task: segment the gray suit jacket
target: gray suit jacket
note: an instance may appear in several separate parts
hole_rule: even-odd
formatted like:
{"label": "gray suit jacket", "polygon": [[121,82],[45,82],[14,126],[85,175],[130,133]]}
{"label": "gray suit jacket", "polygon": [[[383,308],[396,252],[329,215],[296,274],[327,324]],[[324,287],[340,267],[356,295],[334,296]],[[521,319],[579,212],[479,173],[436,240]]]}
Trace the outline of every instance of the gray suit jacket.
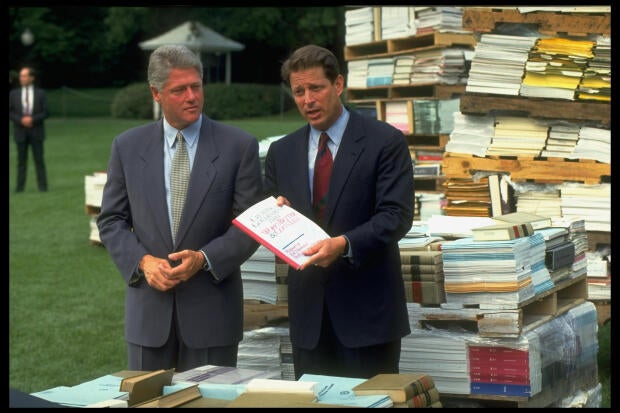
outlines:
{"label": "gray suit jacket", "polygon": [[[413,167],[406,140],[401,132],[390,125],[352,111],[333,165],[326,206],[324,229],[332,236],[345,235],[349,238],[353,253],[352,263],[346,258],[340,258],[327,268],[311,267],[303,271],[288,270],[288,303],[291,342],[298,347],[310,349],[316,345],[320,334],[324,301],[328,309],[335,331],[341,342],[348,347],[369,346],[395,340],[410,333],[401,269],[398,242],[409,230],[413,222],[414,204]],[[265,161],[265,189],[268,194],[285,196],[291,202],[291,206],[308,217],[313,217],[308,172],[308,125],[270,144]]]}
{"label": "gray suit jacket", "polygon": [[[180,335],[188,346],[196,348],[231,345],[239,342],[243,335],[243,292],[239,266],[256,251],[258,244],[231,224],[232,219],[261,198],[262,192],[260,164],[257,139],[240,129],[214,121],[204,116],[190,179],[184,213],[178,229],[177,244],[173,245],[166,200],[164,178],[163,129],[162,120],[126,131],[115,138],[112,146],[100,214],[97,221],[100,237],[126,283],[125,333],[127,341],[146,346],[161,346],[167,340],[171,325],[174,304],[178,315]],[[200,271],[187,281],[167,292],[156,291],[144,281],[134,286],[129,283],[142,257],[147,253],[164,259],[171,252],[185,249],[204,250],[209,258],[213,271],[221,280],[216,280],[211,273]]]}

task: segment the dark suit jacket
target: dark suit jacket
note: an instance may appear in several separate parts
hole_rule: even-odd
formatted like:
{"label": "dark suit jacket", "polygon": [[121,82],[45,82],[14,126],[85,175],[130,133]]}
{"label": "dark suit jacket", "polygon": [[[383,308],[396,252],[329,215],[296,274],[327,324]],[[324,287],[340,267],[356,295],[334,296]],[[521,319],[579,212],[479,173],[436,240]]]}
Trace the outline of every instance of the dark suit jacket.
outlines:
{"label": "dark suit jacket", "polygon": [[[44,90],[34,86],[33,96],[34,94],[34,99],[31,115],[33,119],[33,128],[30,129],[30,137],[36,139],[45,140],[45,134],[44,121],[49,115],[47,107],[46,95]],[[21,87],[11,90],[9,97],[9,117],[14,125],[14,141],[17,143],[24,142],[26,138],[26,131],[29,130],[20,123],[23,116],[23,109],[21,97]]]}
{"label": "dark suit jacket", "polygon": [[[332,237],[344,234],[349,238],[353,253],[352,263],[346,258],[340,258],[326,269],[315,266],[300,272],[289,268],[288,286],[288,302],[291,342],[298,347],[310,349],[315,346],[320,335],[323,301],[327,305],[335,331],[341,342],[348,347],[368,346],[394,340],[410,333],[404,288],[401,272],[398,242],[409,230],[413,222],[414,202],[413,167],[407,143],[402,133],[390,125],[352,111],[336,156],[330,181],[324,228]],[[265,162],[265,189],[268,194],[286,196],[294,209],[309,217],[313,217],[308,172],[308,146],[309,126],[306,126],[270,144]]]}
{"label": "dark suit jacket", "polygon": [[[127,284],[126,295],[125,333],[127,341],[146,346],[161,346],[166,342],[170,330],[174,304],[179,318],[178,333],[189,347],[199,348],[237,344],[243,337],[243,296],[240,265],[256,251],[258,244],[231,224],[232,219],[262,197],[260,164],[257,139],[242,130],[212,120],[203,115],[197,151],[191,173],[184,213],[178,229],[177,244],[173,245],[165,193],[164,175],[163,130],[162,120],[126,131],[115,138],[112,146],[98,225],[100,237]],[[144,280],[136,286],[130,286],[129,281],[143,256],[147,253],[164,259],[171,252],[185,249],[204,250],[209,258],[214,272],[222,280],[217,282],[211,274],[201,270],[187,281],[167,292],[161,292],[150,287]]]}

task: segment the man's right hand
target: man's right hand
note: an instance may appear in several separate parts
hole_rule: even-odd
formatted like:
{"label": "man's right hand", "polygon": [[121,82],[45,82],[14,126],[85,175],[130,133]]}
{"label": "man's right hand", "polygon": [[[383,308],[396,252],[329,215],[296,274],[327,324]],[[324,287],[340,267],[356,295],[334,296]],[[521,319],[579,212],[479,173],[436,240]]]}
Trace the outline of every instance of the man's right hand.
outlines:
{"label": "man's right hand", "polygon": [[178,279],[170,279],[164,275],[160,269],[160,265],[166,270],[171,271],[172,267],[167,259],[158,258],[148,254],[142,258],[139,267],[144,274],[144,276],[149,286],[161,291],[167,291],[174,287],[182,281]]}

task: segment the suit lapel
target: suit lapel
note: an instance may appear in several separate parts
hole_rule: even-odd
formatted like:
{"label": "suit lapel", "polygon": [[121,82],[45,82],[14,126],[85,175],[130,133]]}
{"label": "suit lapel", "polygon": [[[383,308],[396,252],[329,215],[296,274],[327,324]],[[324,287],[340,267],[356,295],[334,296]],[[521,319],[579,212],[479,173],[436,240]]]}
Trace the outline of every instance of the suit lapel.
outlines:
{"label": "suit lapel", "polygon": [[192,225],[194,219],[213,183],[217,174],[217,170],[214,164],[215,160],[219,157],[219,149],[216,142],[213,138],[212,123],[208,118],[204,117],[200,132],[196,154],[191,172],[186,201],[184,207],[183,215],[179,224],[178,232],[176,241],[178,246],[182,242],[185,234]]}
{"label": "suit lapel", "polygon": [[333,213],[337,208],[338,201],[341,196],[354,166],[365,149],[365,137],[358,117],[351,110],[351,115],[341,141],[336,158],[333,165],[328,195],[328,201],[325,212],[325,222],[329,222]]}
{"label": "suit lapel", "polygon": [[166,240],[167,244],[172,248],[172,239],[165,190],[165,185],[163,153],[163,131],[162,120],[154,125],[150,133],[153,137],[157,135],[158,139],[149,138],[142,154],[141,158],[142,166],[141,170],[143,175],[141,182],[152,182],[153,184],[143,189],[149,205],[151,213],[155,216],[155,220],[162,239]]}

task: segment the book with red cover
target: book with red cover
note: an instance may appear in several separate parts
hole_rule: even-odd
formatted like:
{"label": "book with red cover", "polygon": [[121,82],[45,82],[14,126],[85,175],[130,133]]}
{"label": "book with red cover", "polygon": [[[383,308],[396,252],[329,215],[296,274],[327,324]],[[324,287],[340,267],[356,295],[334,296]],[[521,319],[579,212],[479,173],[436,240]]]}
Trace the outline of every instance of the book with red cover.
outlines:
{"label": "book with red cover", "polygon": [[295,269],[298,269],[310,258],[302,253],[308,248],[320,240],[331,237],[316,223],[294,209],[286,205],[278,206],[275,198],[270,196],[248,208],[242,213],[232,220],[233,224]]}

